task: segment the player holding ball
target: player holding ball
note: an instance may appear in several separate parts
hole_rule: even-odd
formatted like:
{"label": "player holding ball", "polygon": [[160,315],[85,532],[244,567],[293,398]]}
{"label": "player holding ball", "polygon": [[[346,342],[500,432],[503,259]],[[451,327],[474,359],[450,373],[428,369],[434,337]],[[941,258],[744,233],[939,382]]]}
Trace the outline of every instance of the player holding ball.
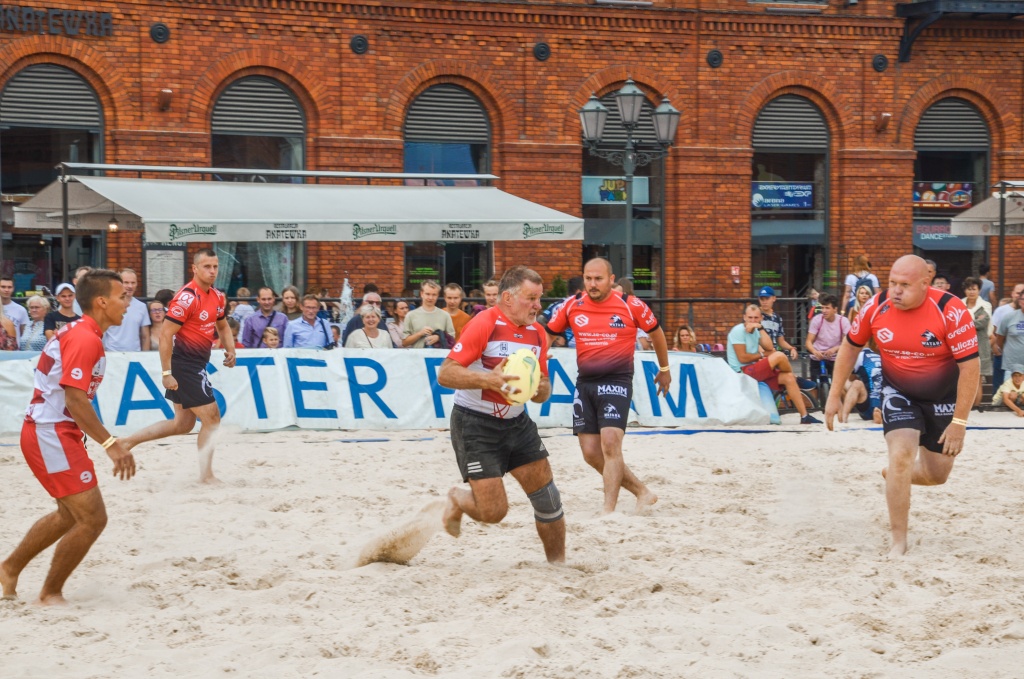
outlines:
{"label": "player holding ball", "polygon": [[[477,314],[464,328],[459,341],[447,356],[438,374],[438,384],[457,390],[450,425],[452,443],[463,480],[469,482],[470,489],[455,487],[450,490],[443,519],[445,531],[458,538],[463,513],[482,523],[499,523],[508,512],[508,502],[502,479],[507,471],[517,480],[533,505],[536,525],[548,562],[565,562],[565,522],[559,492],[554,483],[546,449],[523,404],[528,399],[542,404],[551,393],[547,367],[547,343],[545,331],[536,321],[544,286],[540,275],[523,265],[506,270],[500,281],[497,305]],[[535,376],[533,367],[518,354],[507,374],[505,370],[510,356],[525,348],[536,357],[540,374],[539,379],[522,380],[522,376]]]}

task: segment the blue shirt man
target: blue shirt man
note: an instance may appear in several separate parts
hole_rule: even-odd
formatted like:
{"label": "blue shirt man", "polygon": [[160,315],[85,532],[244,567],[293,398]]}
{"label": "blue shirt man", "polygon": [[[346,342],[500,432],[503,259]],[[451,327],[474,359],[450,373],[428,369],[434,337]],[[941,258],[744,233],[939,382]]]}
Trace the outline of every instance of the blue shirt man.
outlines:
{"label": "blue shirt man", "polygon": [[243,322],[240,340],[244,347],[251,348],[264,348],[263,337],[264,331],[269,327],[275,328],[283,340],[286,333],[288,321],[287,316],[283,313],[274,309],[276,298],[274,291],[268,287],[259,288],[257,300],[259,307],[258,311],[248,316]]}
{"label": "blue shirt man", "polygon": [[314,295],[306,295],[302,302],[302,316],[289,322],[286,328],[282,347],[287,348],[322,348],[334,346],[333,335],[326,321],[316,315],[320,309],[320,303]]}

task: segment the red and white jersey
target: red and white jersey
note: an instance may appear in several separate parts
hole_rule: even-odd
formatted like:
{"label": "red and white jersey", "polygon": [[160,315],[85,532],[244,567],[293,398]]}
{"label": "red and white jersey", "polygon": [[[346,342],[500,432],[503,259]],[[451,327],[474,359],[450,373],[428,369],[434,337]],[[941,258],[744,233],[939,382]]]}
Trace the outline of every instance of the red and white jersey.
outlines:
{"label": "red and white jersey", "polygon": [[562,333],[568,326],[572,329],[576,342],[578,378],[583,381],[615,377],[632,379],[634,368],[634,356],[638,329],[650,333],[658,328],[659,324],[650,308],[639,298],[614,292],[599,303],[595,302],[584,292],[566,300],[546,325],[552,333]]}
{"label": "red and white jersey", "polygon": [[[498,307],[491,307],[473,317],[463,328],[460,339],[446,357],[475,372],[488,372],[517,350],[524,348],[530,349],[539,359],[542,375],[548,376],[548,369],[546,357],[547,341],[543,328],[537,322],[524,326],[518,326],[506,317]],[[500,392],[492,390],[474,390],[458,389],[455,394],[455,404],[469,409],[503,419],[516,417],[524,411],[524,405],[509,404]]]}
{"label": "red and white jersey", "polygon": [[942,290],[929,288],[924,303],[915,309],[901,310],[892,304],[887,291],[880,292],[866,303],[854,321],[847,337],[852,344],[862,348],[873,336],[880,354],[883,378],[902,394],[926,402],[942,398],[955,386],[960,374],[956,364],[978,356],[978,339],[972,315],[960,299]]}
{"label": "red and white jersey", "polygon": [[74,421],[66,406],[64,388],[69,386],[86,392],[92,401],[105,373],[105,357],[101,332],[96,321],[87,316],[83,317],[62,327],[44,347],[34,373],[34,393],[26,412],[26,420],[39,424],[49,424]]}
{"label": "red and white jersey", "polygon": [[209,360],[214,339],[216,322],[225,318],[226,298],[222,292],[211,286],[205,293],[194,280],[179,290],[168,306],[165,319],[182,326],[174,336],[172,356],[204,363]]}

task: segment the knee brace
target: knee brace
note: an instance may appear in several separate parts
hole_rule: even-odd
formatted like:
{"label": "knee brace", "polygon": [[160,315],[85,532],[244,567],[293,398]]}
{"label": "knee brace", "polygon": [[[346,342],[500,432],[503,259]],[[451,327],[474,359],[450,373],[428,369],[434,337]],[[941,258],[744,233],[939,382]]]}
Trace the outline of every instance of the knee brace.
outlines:
{"label": "knee brace", "polygon": [[564,514],[561,503],[559,491],[552,480],[543,487],[527,495],[535,511],[535,519],[541,523],[552,523],[561,519]]}

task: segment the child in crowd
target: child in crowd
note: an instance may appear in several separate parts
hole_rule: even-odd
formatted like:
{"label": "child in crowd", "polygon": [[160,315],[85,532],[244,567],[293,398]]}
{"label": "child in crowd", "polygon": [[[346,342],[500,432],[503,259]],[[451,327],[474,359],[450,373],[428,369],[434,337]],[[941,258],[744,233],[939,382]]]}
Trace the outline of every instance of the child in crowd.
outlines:
{"label": "child in crowd", "polygon": [[993,396],[992,401],[992,405],[997,406],[1002,404],[1013,410],[1018,417],[1024,417],[1024,388],[1021,387],[1024,382],[1024,374],[1019,368],[1012,371],[1011,378],[1007,380],[1001,385]]}
{"label": "child in crowd", "polygon": [[279,348],[281,339],[278,330],[273,327],[267,327],[264,331],[262,337],[262,341],[265,347],[271,349]]}

